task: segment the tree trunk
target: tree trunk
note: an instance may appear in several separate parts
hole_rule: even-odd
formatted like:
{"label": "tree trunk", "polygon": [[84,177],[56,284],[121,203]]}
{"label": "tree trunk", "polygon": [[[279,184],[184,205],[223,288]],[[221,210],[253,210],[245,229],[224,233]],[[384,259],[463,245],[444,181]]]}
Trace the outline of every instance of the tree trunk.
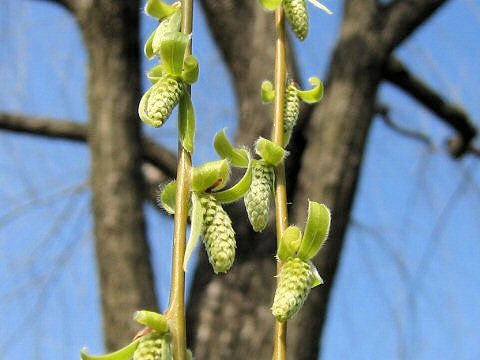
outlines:
{"label": "tree trunk", "polygon": [[137,113],[140,92],[139,27],[140,1],[99,0],[79,2],[76,13],[89,54],[88,90],[89,110],[89,142],[91,154],[91,181],[93,197],[94,226],[106,347],[110,350],[122,346],[131,341],[138,328],[131,318],[134,311],[141,308],[156,309],[157,305],[145,228],[143,209],[144,194],[140,166],[141,162],[141,147],[140,124]]}

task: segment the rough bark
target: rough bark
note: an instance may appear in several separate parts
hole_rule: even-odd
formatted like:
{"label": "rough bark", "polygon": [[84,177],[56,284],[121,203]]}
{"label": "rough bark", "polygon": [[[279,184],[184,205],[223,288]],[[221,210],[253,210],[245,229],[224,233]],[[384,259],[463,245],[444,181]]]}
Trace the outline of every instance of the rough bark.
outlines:
{"label": "rough bark", "polygon": [[146,237],[143,209],[143,183],[140,168],[142,156],[140,126],[136,112],[140,95],[139,28],[140,1],[99,0],[79,2],[76,15],[82,31],[89,56],[88,80],[89,126],[89,142],[91,154],[91,179],[97,261],[99,274],[105,341],[107,349],[119,348],[130,341],[138,328],[131,319],[134,311],[141,308],[157,309],[157,300],[154,290],[152,269],[149,256],[149,248]]}

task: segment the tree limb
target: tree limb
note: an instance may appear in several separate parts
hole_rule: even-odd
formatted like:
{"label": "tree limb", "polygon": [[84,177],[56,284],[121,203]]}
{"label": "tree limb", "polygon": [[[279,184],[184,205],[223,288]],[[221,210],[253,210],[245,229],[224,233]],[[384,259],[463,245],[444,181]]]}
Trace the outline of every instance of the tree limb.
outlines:
{"label": "tree limb", "polygon": [[[0,113],[0,129],[14,132],[51,138],[63,139],[83,142],[87,142],[87,126],[77,122],[69,120],[58,120],[46,117],[37,117],[18,114]],[[176,171],[176,157],[171,151],[156,143],[152,139],[144,137],[143,139],[144,151],[143,158],[163,172],[164,176],[170,178],[174,178]]]}
{"label": "tree limb", "polygon": [[451,152],[454,157],[459,157],[467,151],[472,140],[477,135],[477,131],[472,121],[463,109],[448,102],[421,80],[411,74],[404,64],[395,58],[390,58],[385,65],[383,75],[385,79],[391,82],[409,94],[443,120],[459,133],[462,141],[457,141],[456,147],[451,147]]}
{"label": "tree limb", "polygon": [[400,44],[404,40],[424,22],[439,8],[449,0],[394,0],[379,11],[377,19],[382,23],[381,32],[382,39],[387,48],[392,50]]}
{"label": "tree limb", "polygon": [[[46,117],[38,117],[16,114],[0,113],[0,129],[20,133],[37,136],[41,136],[54,139],[61,139],[82,142],[87,142],[87,126],[77,122],[65,120],[57,120]],[[142,171],[146,189],[146,197],[154,206],[159,207],[157,203],[158,191],[158,185],[168,180],[175,177],[176,161],[176,156],[167,149],[157,144],[151,139],[143,137],[143,158],[145,162],[142,166]]]}
{"label": "tree limb", "polygon": [[74,5],[75,7],[74,1],[76,0],[40,0],[43,1],[48,2],[60,5],[62,6],[69,11],[74,11]]}
{"label": "tree limb", "polygon": [[389,110],[387,106],[383,105],[377,105],[376,112],[382,119],[387,126],[398,133],[416,140],[420,141],[430,148],[434,148],[434,145],[432,141],[426,134],[409,129],[403,127],[397,123],[391,118]]}

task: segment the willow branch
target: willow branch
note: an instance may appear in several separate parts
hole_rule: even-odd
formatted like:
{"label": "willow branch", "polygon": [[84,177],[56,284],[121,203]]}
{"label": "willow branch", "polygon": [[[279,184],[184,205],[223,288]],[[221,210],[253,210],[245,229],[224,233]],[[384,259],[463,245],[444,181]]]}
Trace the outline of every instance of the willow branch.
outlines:
{"label": "willow branch", "polygon": [[[285,46],[286,42],[285,27],[285,20],[283,6],[278,6],[275,12],[276,41],[275,60],[275,91],[274,114],[272,134],[272,139],[274,143],[283,147],[284,143],[283,132],[284,121],[283,116],[284,99],[286,76],[286,55]],[[275,168],[275,203],[277,246],[278,246],[284,231],[288,226],[285,169],[284,161]],[[286,340],[287,324],[276,321],[275,326],[273,360],[286,360]],[[282,264],[279,259],[277,262],[277,274],[280,273]]]}
{"label": "willow branch", "polygon": [[451,149],[453,155],[456,157],[463,155],[469,148],[470,143],[477,134],[477,131],[472,121],[468,115],[464,110],[457,106],[448,102],[421,80],[411,73],[401,61],[391,58],[385,65],[383,74],[384,78],[402,89],[423,105],[430,110],[451,127],[458,132],[461,140],[456,142],[456,147]]}
{"label": "willow branch", "polygon": [[[186,234],[190,188],[190,176],[192,168],[191,157],[179,140],[178,147],[177,182],[176,203],[174,222],[172,261],[172,271],[169,303],[168,310],[169,326],[172,334],[173,356],[175,360],[186,360],[186,337],[185,314],[185,274],[183,268],[184,257],[186,245]],[[182,0],[182,20],[181,31],[186,34],[191,34],[192,30],[193,14],[193,0]],[[191,54],[191,42],[186,54],[187,55]],[[190,86],[186,91],[190,92]]]}

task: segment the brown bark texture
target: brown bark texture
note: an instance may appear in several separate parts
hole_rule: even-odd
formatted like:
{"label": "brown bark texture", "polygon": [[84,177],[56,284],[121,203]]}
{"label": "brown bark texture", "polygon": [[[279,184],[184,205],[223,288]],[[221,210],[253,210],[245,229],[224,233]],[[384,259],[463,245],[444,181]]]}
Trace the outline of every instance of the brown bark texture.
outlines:
{"label": "brown bark texture", "polygon": [[91,182],[93,198],[94,227],[106,348],[111,349],[119,348],[130,342],[138,327],[131,319],[135,309],[156,309],[157,301],[153,285],[153,274],[150,262],[143,210],[144,193],[140,166],[142,153],[141,144],[140,122],[136,113],[140,94],[139,29],[140,1],[116,1],[100,0],[81,2],[77,9],[77,18],[82,30],[89,56],[88,79],[89,126],[88,135],[91,158]]}

